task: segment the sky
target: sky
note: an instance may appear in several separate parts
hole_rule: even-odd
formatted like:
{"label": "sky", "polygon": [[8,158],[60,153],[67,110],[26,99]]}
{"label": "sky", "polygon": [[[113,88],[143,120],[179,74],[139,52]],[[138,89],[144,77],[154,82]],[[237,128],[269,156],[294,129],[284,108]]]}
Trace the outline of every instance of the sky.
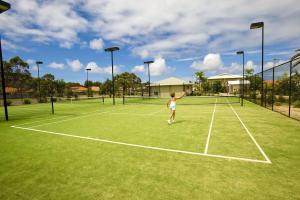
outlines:
{"label": "sky", "polygon": [[265,60],[264,67],[269,68],[274,65],[273,59],[277,59],[276,64],[286,61],[292,56],[294,51],[300,48],[300,7],[297,0],[195,0],[42,0],[5,0],[11,4],[12,9],[0,15],[0,32],[2,37],[3,55],[5,60],[18,55],[30,64],[30,70],[33,76],[37,76],[37,68],[34,61],[40,60],[45,63],[41,66],[41,74],[52,73],[58,79],[83,83],[86,79],[85,71],[87,67],[92,69],[89,75],[91,81],[103,81],[111,77],[111,62],[109,53],[104,52],[104,48],[118,46],[121,50],[114,53],[115,73],[134,72],[145,81],[147,80],[147,67],[143,65],[143,61],[154,60],[150,67],[151,81],[157,81],[172,76],[193,81],[195,72],[202,71],[208,76],[224,73],[242,74],[242,61],[241,56],[236,55],[236,51],[244,50],[246,68],[253,68],[257,73],[261,68],[261,29],[249,30],[252,22],[265,21]]}

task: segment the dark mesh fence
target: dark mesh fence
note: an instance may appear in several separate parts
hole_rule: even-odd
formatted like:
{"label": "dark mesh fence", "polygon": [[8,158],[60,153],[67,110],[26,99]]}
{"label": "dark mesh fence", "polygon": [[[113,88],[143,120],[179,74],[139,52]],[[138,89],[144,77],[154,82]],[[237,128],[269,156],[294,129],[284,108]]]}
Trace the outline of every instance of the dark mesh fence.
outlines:
{"label": "dark mesh fence", "polygon": [[[300,120],[300,60],[298,57],[297,59],[283,63],[272,68],[268,69],[263,72],[263,80],[262,77],[262,73],[259,73],[252,75],[246,77],[250,84],[245,85],[245,99],[246,99],[252,102],[290,117]],[[261,88],[263,84],[263,92]]]}
{"label": "dark mesh fence", "polygon": [[298,59],[292,62],[291,81],[291,105],[290,110],[291,108],[290,115],[292,117],[298,119],[300,119],[300,59]]}

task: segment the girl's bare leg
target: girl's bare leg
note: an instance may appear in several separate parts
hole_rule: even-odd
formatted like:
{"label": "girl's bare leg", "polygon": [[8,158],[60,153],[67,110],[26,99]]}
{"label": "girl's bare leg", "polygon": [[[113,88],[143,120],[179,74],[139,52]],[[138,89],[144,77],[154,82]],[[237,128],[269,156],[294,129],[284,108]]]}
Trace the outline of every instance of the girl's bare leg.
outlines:
{"label": "girl's bare leg", "polygon": [[175,109],[173,112],[173,116],[172,117],[174,122],[175,120]]}

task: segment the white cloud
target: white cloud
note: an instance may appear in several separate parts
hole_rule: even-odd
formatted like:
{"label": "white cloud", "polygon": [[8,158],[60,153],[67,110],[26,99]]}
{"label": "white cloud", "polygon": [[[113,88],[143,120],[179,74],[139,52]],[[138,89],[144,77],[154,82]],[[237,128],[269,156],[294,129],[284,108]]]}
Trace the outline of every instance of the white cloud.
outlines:
{"label": "white cloud", "polygon": [[220,54],[214,54],[210,53],[212,54],[208,54],[205,56],[203,61],[194,61],[191,66],[191,68],[202,71],[205,71],[210,70],[215,71],[222,68],[223,66],[223,62],[221,58]]}
{"label": "white cloud", "polygon": [[26,62],[27,63],[30,65],[32,65],[36,63],[36,61],[32,59],[27,59]]}
{"label": "white cloud", "polygon": [[[86,67],[86,68],[90,68],[92,70],[89,72],[93,73],[102,74],[110,74],[112,73],[112,69],[111,66],[103,67],[98,66],[95,62],[89,62]],[[117,74],[121,72],[120,68],[118,67],[120,66],[114,66],[114,74]]]}
{"label": "white cloud", "polygon": [[135,66],[131,71],[134,73],[141,73],[145,72],[145,68],[144,65],[137,65],[139,66]]}
{"label": "white cloud", "polygon": [[83,66],[79,60],[77,59],[75,60],[67,60],[67,65],[73,70],[71,71],[77,72],[81,70]]}
{"label": "white cloud", "polygon": [[151,76],[159,76],[165,74],[169,72],[173,69],[174,69],[174,68],[167,66],[166,61],[165,59],[160,56],[159,56],[154,59],[154,64],[153,62],[150,66],[150,72]]}
{"label": "white cloud", "polygon": [[48,65],[50,68],[57,69],[63,69],[64,68],[64,64],[63,63],[59,63],[53,62]]}
{"label": "white cloud", "polygon": [[[0,18],[0,24],[6,24],[0,27],[0,31],[10,40],[22,44],[24,40],[45,43],[56,42],[61,48],[71,48],[76,44],[82,44],[78,35],[85,34],[99,35],[103,40],[129,47],[133,54],[144,58],[153,57],[159,55],[166,57],[182,58],[191,57],[208,52],[226,52],[238,49],[257,49],[260,45],[260,31],[249,31],[250,22],[264,20],[266,25],[265,33],[266,45],[276,51],[272,46],[283,46],[290,48],[300,46],[299,35],[300,30],[299,21],[300,6],[295,6],[298,2],[294,0],[279,1],[267,0],[263,1],[259,0],[246,1],[234,0],[223,2],[216,0],[187,1],[181,0],[164,1],[158,0],[120,0],[116,1],[106,0],[69,0],[65,1],[59,0],[48,1],[32,0],[10,0],[13,6],[11,10],[2,14]],[[100,49],[99,43],[95,48]],[[288,10],[284,14],[281,10]]]}
{"label": "white cloud", "polygon": [[17,40],[20,42],[23,40],[28,40],[45,43],[52,42],[58,42],[60,47],[67,48],[71,48],[73,44],[79,42],[78,33],[86,30],[88,26],[88,21],[79,14],[75,9],[81,6],[79,1],[61,1],[57,0],[51,1],[43,1],[33,0],[29,1],[25,0],[12,0],[11,3],[13,5],[11,10],[1,15],[0,24],[6,24],[6,26],[1,26],[0,31],[4,33],[4,35],[12,40]]}
{"label": "white cloud", "polygon": [[94,39],[89,42],[89,47],[94,50],[99,50],[103,49],[104,43],[102,39],[100,38],[98,39]]}

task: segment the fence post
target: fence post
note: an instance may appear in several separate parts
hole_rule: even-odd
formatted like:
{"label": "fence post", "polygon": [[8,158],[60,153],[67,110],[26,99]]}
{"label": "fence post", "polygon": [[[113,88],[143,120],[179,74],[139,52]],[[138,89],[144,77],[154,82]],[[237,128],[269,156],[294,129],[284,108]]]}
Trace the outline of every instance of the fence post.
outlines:
{"label": "fence post", "polygon": [[274,86],[275,82],[274,84],[275,79],[274,74],[275,76],[275,67],[273,67],[272,70],[272,112],[274,109]]}
{"label": "fence post", "polygon": [[292,61],[290,61],[290,72],[289,77],[290,75],[289,80],[289,116],[290,118],[291,110],[291,103],[292,93],[291,95],[292,91]]}
{"label": "fence post", "polygon": [[52,114],[54,114],[54,100],[52,95],[51,98],[51,104],[52,110]]}

